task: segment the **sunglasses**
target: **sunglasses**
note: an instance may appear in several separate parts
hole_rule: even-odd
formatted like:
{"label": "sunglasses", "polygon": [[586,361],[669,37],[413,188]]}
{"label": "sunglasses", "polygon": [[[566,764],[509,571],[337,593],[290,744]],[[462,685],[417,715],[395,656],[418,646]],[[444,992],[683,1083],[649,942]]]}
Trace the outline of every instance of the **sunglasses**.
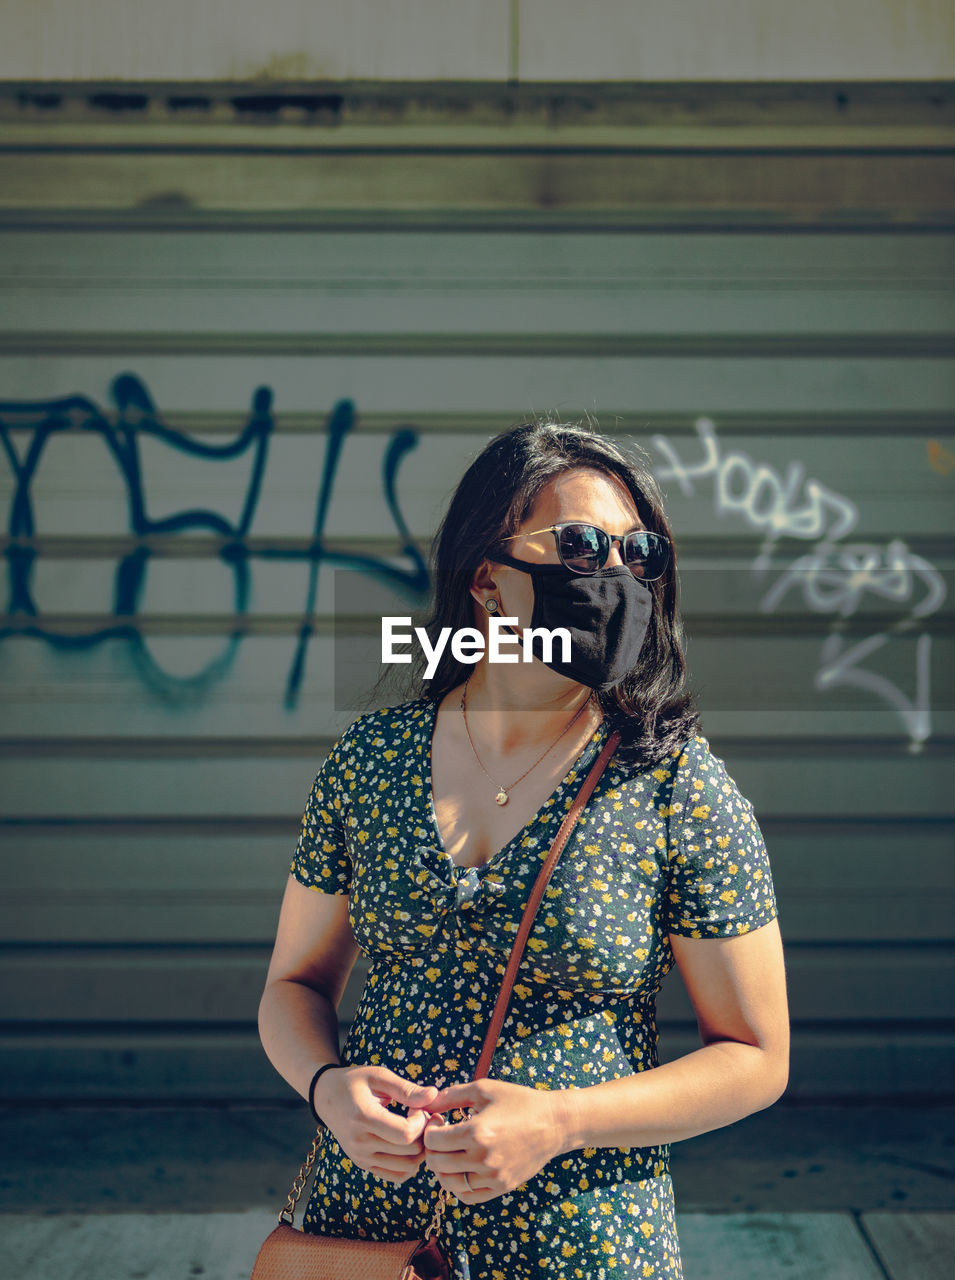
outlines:
{"label": "sunglasses", "polygon": [[[619,544],[623,561],[637,577],[646,582],[658,579],[666,570],[670,557],[670,544],[667,538],[652,531],[638,530],[621,535],[611,535],[598,526],[583,522],[564,522],[533,531],[526,531],[526,535],[549,532],[554,534],[559,559],[565,567],[579,574],[593,574],[604,568],[614,543]],[[525,535],[521,533],[502,538],[502,543]]]}

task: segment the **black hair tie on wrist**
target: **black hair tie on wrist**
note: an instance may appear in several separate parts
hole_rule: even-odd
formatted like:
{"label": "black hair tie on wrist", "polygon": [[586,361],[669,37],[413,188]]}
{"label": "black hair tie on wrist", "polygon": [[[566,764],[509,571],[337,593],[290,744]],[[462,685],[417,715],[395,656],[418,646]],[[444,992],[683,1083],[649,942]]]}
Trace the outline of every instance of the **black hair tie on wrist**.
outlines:
{"label": "black hair tie on wrist", "polygon": [[311,1113],[317,1124],[324,1125],[324,1122],[318,1114],[315,1107],[314,1100],[314,1089],[317,1081],[323,1072],[331,1068],[337,1067],[342,1068],[348,1065],[343,1063],[330,1062],[319,1067],[314,1074],[310,1082],[307,1095],[308,1103]]}

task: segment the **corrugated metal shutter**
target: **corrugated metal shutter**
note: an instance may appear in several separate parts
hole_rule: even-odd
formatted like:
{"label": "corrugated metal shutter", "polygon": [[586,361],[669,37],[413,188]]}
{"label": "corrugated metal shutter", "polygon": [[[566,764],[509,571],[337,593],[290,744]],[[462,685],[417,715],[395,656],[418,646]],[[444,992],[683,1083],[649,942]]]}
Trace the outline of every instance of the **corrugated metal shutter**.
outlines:
{"label": "corrugated metal shutter", "polygon": [[[2,1073],[11,1096],[289,1096],[260,1048],[254,1023],[280,898],[307,791],[329,742],[355,714],[333,692],[347,647],[334,637],[335,565],[320,568],[311,604],[308,554],[332,437],[342,445],[322,531],[328,545],[412,569],[381,479],[390,441],[410,430],[395,478],[397,507],[421,550],[464,466],[492,433],[537,411],[582,417],[650,451],[678,539],[691,671],[711,743],[754,804],[772,856],[787,956],[794,1031],[791,1095],[907,1093],[934,1090],[953,1063],[951,523],[955,446],[952,434],[952,234],[905,232],[466,229],[136,228],[7,227],[1,242],[0,391],[11,454],[2,473],[11,597],[0,646],[5,1026],[0,1042]],[[692,1010],[674,973],[661,1004],[665,1058],[697,1046]],[[357,654],[373,651],[382,596],[369,588],[351,619]],[[362,971],[355,971],[343,1014],[352,1009]],[[228,452],[251,420],[246,447]]]}

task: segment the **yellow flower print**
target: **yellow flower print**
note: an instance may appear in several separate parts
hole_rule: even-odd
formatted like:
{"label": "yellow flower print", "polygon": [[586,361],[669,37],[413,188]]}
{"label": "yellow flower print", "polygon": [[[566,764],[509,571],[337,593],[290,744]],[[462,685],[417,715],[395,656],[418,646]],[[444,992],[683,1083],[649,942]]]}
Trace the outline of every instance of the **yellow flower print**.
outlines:
{"label": "yellow flower print", "polygon": [[[577,1089],[618,1077],[621,1062],[647,1070],[656,991],[672,964],[667,931],[698,937],[728,937],[765,923],[774,913],[772,883],[758,825],[699,734],[652,766],[612,769],[582,814],[548,884],[508,1012],[494,1074],[540,1091]],[[444,1088],[471,1076],[526,900],[560,821],[605,737],[599,733],[532,822],[504,847],[490,879],[501,886],[463,913],[453,900],[453,878],[444,855],[416,862],[423,846],[438,845],[426,783],[436,707],[423,698],[359,717],[329,753],[310,796],[291,870],[309,887],[353,896],[349,917],[369,970],[342,1059],[384,1066],[410,1081]],[[659,1280],[679,1274],[665,1149],[604,1146],[561,1153],[544,1175],[475,1207],[457,1203],[448,1210],[472,1265],[487,1280],[510,1280],[522,1262],[555,1280],[622,1280],[631,1273]],[[433,1208],[433,1187],[423,1179],[411,1197],[356,1167],[329,1135],[319,1149],[305,1223],[312,1230],[400,1239],[411,1215],[424,1220]],[[450,891],[447,910],[426,914],[437,875]]]}

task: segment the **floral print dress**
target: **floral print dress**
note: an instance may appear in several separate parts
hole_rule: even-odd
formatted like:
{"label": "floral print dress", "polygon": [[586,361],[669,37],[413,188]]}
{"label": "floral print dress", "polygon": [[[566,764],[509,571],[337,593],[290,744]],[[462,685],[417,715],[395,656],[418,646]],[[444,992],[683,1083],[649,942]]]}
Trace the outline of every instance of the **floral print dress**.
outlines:
{"label": "floral print dress", "polygon": [[[759,928],[777,916],[770,863],[753,810],[703,736],[694,736],[657,767],[625,766],[612,757],[561,853],[534,920],[488,1076],[539,1089],[581,1088],[658,1066],[655,1003],[662,981],[675,962],[667,937],[724,938]],[[349,921],[370,969],[340,1056],[345,1063],[384,1065],[408,1080],[439,1087],[471,1080],[525,904],[553,837],[610,732],[603,721],[555,790],[517,835],[480,868],[459,868],[445,851],[436,821],[431,790],[431,743],[438,703],[422,698],[358,716],[328,753],[309,795],[290,873],[303,884],[320,892],[349,895]],[[667,1146],[581,1148],[559,1155],[513,1191],[474,1206],[451,1200],[440,1233],[454,1280],[611,1279],[671,1280],[682,1275]],[[406,1239],[424,1232],[440,1185],[425,1164],[400,1187],[358,1168],[324,1129],[302,1227],[307,1231],[380,1240]]]}

